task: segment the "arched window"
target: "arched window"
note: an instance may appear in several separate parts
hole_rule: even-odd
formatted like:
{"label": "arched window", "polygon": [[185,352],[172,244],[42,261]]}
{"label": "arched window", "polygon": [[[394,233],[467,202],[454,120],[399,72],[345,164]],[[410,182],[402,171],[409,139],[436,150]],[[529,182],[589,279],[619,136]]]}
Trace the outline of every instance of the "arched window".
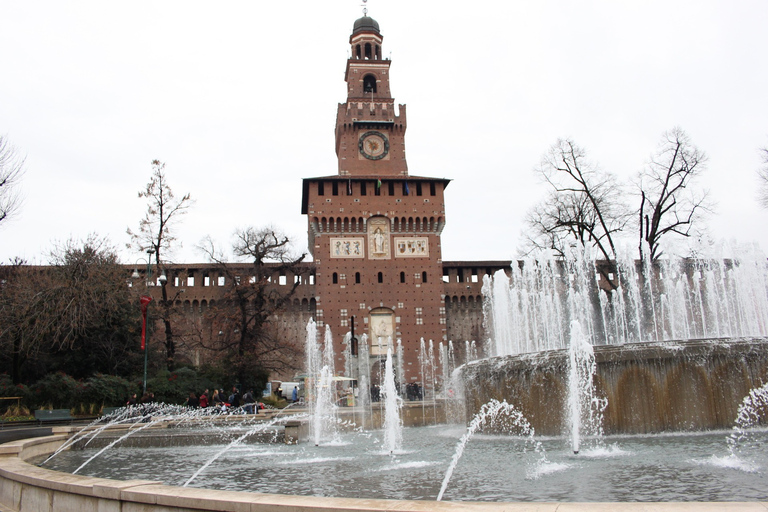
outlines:
{"label": "arched window", "polygon": [[428,272],[424,271],[422,273],[422,282],[425,283],[427,282],[427,273]]}
{"label": "arched window", "polygon": [[401,271],[400,274],[400,283],[405,283],[405,272]]}
{"label": "arched window", "polygon": [[355,275],[355,282],[356,284],[360,284],[361,282],[361,276],[360,272],[356,272]]}
{"label": "arched window", "polygon": [[358,45],[356,45],[356,58],[359,59],[360,59],[362,55],[361,51],[361,47],[358,43]]}
{"label": "arched window", "polygon": [[372,59],[372,47],[370,43],[366,43],[365,46],[365,59],[368,60]]}
{"label": "arched window", "polygon": [[335,271],[332,276],[332,283],[334,284],[338,284],[338,275]]}
{"label": "arched window", "polygon": [[365,93],[377,93],[377,84],[376,77],[370,74],[363,77],[363,89]]}
{"label": "arched window", "polygon": [[378,283],[383,283],[383,274],[382,272],[378,272],[378,277],[377,275]]}

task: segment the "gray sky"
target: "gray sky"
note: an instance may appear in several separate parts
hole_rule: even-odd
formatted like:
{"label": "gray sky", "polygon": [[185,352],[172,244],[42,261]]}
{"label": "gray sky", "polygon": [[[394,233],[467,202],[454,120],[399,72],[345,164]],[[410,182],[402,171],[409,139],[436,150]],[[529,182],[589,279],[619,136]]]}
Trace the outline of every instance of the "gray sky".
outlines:
{"label": "gray sky", "polygon": [[[146,206],[136,195],[149,179],[152,159],[162,160],[175,193],[190,192],[197,203],[176,231],[184,246],[173,255],[176,261],[204,261],[196,246],[206,234],[225,245],[237,227],[276,224],[306,248],[306,219],[300,214],[301,178],[337,173],[333,133],[337,103],[345,101],[344,71],[353,21],[361,15],[360,2],[336,0],[323,2],[19,1],[0,1],[0,48],[4,48],[0,89],[0,130],[27,158],[23,189],[25,200],[20,216],[0,227],[0,260],[18,256],[40,263],[53,242],[99,232],[121,248],[124,262],[133,263],[142,255],[125,249],[127,227],[136,228]],[[546,193],[531,171],[558,137],[572,137],[600,167],[628,180],[645,164],[665,131],[679,125],[710,158],[704,180],[718,208],[708,222],[712,238],[768,244],[768,214],[756,202],[756,170],[760,165],[759,147],[768,145],[768,68],[766,64],[768,1],[538,1],[418,2],[402,0],[370,0],[368,13],[381,24],[385,55],[392,58],[391,85],[396,102],[408,104],[407,154],[410,174],[453,179],[447,190],[447,224],[442,236],[444,260],[515,258],[525,212]]]}

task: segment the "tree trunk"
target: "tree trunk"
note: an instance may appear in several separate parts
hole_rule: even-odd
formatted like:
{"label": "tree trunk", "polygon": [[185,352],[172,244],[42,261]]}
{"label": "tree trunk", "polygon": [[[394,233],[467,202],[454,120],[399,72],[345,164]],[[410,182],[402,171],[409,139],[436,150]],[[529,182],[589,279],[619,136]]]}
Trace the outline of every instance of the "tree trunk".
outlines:
{"label": "tree trunk", "polygon": [[163,319],[165,330],[166,364],[168,371],[173,371],[175,364],[175,346],[172,333],[172,328],[170,318],[170,309],[171,305],[168,300],[167,293],[167,282],[162,282],[162,297]]}

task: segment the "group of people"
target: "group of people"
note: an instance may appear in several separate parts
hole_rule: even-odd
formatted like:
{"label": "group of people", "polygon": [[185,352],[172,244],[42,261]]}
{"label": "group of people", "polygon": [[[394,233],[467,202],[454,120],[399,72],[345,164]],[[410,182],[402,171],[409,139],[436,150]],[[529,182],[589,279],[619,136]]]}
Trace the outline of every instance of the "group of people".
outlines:
{"label": "group of people", "polygon": [[406,396],[407,400],[412,401],[416,400],[417,401],[423,400],[423,390],[421,386],[417,383],[407,383],[406,386]]}
{"label": "group of people", "polygon": [[213,390],[213,394],[207,388],[198,396],[195,392],[191,392],[184,405],[192,409],[213,407],[222,411],[233,411],[241,408],[245,414],[253,414],[264,408],[263,404],[255,400],[254,394],[252,388],[241,395],[239,389],[234,385],[228,397],[223,389]]}
{"label": "group of people", "polygon": [[126,405],[129,406],[133,406],[141,404],[147,404],[155,402],[155,398],[154,393],[150,392],[144,392],[141,398],[138,398],[136,393],[133,393],[128,399]]}

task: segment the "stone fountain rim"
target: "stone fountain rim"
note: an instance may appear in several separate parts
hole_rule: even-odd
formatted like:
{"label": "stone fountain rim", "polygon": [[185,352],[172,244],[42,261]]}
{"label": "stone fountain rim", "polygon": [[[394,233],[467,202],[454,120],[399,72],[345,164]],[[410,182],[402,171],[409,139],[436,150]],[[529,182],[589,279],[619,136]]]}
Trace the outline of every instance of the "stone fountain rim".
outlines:
{"label": "stone fountain rim", "polygon": [[[750,336],[743,337],[720,337],[681,339],[615,344],[593,345],[597,362],[610,361],[629,355],[635,356],[639,353],[650,353],[655,351],[659,356],[674,356],[687,349],[696,349],[710,353],[714,351],[728,351],[736,347],[742,346],[751,348],[764,345],[768,350],[768,337]],[[513,363],[543,363],[564,360],[568,353],[568,348],[554,349],[511,355],[493,356],[472,361],[459,366],[455,371],[468,371],[481,366]]]}

